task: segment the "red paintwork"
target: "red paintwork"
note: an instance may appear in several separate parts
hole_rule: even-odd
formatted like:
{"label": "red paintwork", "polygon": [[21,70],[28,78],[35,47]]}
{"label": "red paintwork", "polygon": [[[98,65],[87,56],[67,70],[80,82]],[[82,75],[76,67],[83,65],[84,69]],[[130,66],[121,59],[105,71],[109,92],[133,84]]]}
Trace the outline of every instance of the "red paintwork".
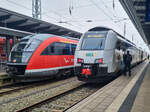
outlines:
{"label": "red paintwork", "polygon": [[40,44],[40,45],[33,54],[30,60],[26,69],[26,70],[39,69],[44,69],[57,67],[70,66],[72,65],[73,67],[74,63],[74,56],[72,55],[68,55],[70,56],[66,55],[40,55],[45,48],[50,44],[54,42],[67,42],[75,44],[77,44],[78,41],[74,40],[67,39],[58,37],[51,37],[47,39]]}
{"label": "red paintwork", "polygon": [[[2,45],[6,44],[6,39],[5,38],[1,38],[0,36],[0,45]],[[10,44],[11,46],[13,42],[13,40],[12,39],[9,40]]]}
{"label": "red paintwork", "polygon": [[[3,50],[3,49],[6,45],[6,38],[0,37],[0,60],[3,61],[7,60],[6,55],[6,54]],[[13,42],[12,39],[9,40],[10,45],[11,47]],[[2,54],[3,54],[3,55],[2,56]],[[4,55],[5,55],[5,56],[4,57]]]}

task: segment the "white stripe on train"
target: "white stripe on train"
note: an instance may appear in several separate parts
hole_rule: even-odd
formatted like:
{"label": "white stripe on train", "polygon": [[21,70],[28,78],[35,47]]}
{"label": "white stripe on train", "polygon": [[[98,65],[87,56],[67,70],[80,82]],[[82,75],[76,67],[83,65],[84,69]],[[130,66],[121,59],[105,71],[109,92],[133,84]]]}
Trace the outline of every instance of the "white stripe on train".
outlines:
{"label": "white stripe on train", "polygon": [[26,70],[26,73],[37,72],[42,72],[46,71],[55,70],[61,69],[75,67],[73,66],[65,66],[61,67],[50,68],[38,69]]}

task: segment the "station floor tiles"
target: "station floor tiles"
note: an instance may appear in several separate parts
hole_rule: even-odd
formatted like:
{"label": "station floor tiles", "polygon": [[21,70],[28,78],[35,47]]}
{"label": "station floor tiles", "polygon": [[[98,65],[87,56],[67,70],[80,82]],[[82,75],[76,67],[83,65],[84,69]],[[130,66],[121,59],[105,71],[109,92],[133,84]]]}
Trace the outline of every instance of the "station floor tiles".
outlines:
{"label": "station floor tiles", "polygon": [[[133,112],[137,112],[136,107],[138,107],[139,104],[133,101],[137,101],[143,100],[143,106],[144,104],[144,99],[141,99],[145,96],[141,95],[142,98],[138,99],[137,97],[135,100],[136,95],[138,91],[137,87],[134,86],[138,84],[138,88],[140,84],[138,83],[141,77],[143,78],[145,74],[145,72],[148,73],[149,70],[150,72],[150,67],[148,61],[145,61],[132,69],[132,73],[131,77],[122,75],[118,78],[113,81],[102,88],[95,93],[90,96],[79,103],[68,110],[65,112],[129,112],[132,110]],[[150,84],[150,80],[148,85],[148,83],[144,84],[147,88]],[[147,99],[147,101],[150,105],[150,95],[149,93],[149,99]],[[147,94],[148,96],[148,93],[145,89],[145,94]],[[141,112],[149,112],[147,111],[138,111]],[[133,88],[136,88],[136,90],[133,90]],[[141,90],[141,91],[142,92],[144,90]],[[130,92],[133,91],[133,93]],[[142,106],[141,109],[143,108]],[[139,88],[141,89],[143,88]],[[139,92],[138,94],[140,94]],[[148,71],[147,70],[148,68]]]}
{"label": "station floor tiles", "polygon": [[137,95],[132,108],[131,111],[132,112],[150,112],[150,64],[146,71],[145,76],[141,85],[141,87],[140,87]]}

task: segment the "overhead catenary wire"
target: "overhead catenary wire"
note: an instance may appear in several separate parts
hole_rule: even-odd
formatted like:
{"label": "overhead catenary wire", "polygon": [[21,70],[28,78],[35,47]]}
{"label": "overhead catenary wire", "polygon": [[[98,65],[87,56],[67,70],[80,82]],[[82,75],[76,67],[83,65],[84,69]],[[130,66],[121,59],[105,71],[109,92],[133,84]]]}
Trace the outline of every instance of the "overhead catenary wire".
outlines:
{"label": "overhead catenary wire", "polygon": [[[22,7],[28,10],[32,10],[32,9],[25,6],[17,3],[11,0],[5,0],[11,3],[20,7]],[[68,19],[68,18],[63,16],[55,11],[51,11],[53,10],[49,11],[52,12],[57,15],[64,18]],[[53,17],[48,15],[46,12],[41,13],[45,15],[48,17],[52,18],[57,21],[56,18]],[[92,4],[88,5],[86,5],[77,7],[77,8],[82,7],[80,8],[87,6],[91,6]],[[71,0],[71,4],[70,2],[72,8],[72,10],[74,6],[72,6],[73,2],[72,0]],[[48,11],[47,10],[47,12],[48,12]]]}
{"label": "overhead catenary wire", "polygon": [[[78,28],[81,29],[81,25],[82,26],[84,25],[77,23],[80,25],[75,25],[71,23],[65,22],[62,21],[61,18],[69,19],[69,21],[71,21],[70,18],[67,17],[51,9],[46,9],[43,7],[42,7],[45,12],[47,13],[51,12],[55,14],[60,17],[60,20],[56,23],[60,23],[69,24],[70,25]],[[72,8],[73,8],[73,7],[72,6]]]}
{"label": "overhead catenary wire", "polygon": [[[32,10],[32,9],[25,6],[17,3],[11,0],[6,0],[6,1],[15,5],[21,7],[25,9],[33,11]],[[59,20],[58,19],[48,15],[46,12],[41,13],[48,17],[52,18],[54,21],[58,23]],[[76,27],[78,27],[70,23],[66,23],[64,24],[68,24],[72,26]],[[55,12],[55,14],[56,14],[56,13]],[[58,15],[59,15],[59,14],[58,13]]]}
{"label": "overhead catenary wire", "polygon": [[[94,4],[92,3],[90,4],[82,5],[74,6],[74,9],[82,8],[86,7],[90,7]],[[68,10],[68,7],[60,9],[56,10],[58,11],[61,11]],[[107,1],[103,3],[109,4],[112,4],[112,1]],[[118,3],[120,1],[116,1],[113,3]],[[115,6],[116,8],[116,5]]]}
{"label": "overhead catenary wire", "polygon": [[[52,19],[57,23],[62,23],[70,25],[78,28],[79,28],[80,30],[83,25],[81,24],[79,23],[81,22],[75,22],[74,20],[70,19],[74,17],[70,16],[72,17],[70,18],[63,15],[57,12],[57,11],[45,9],[42,7],[44,10],[45,11],[41,14],[43,14],[47,17],[51,18]],[[97,6],[95,7],[97,7],[101,10],[102,10],[103,13],[109,18],[113,21],[115,20],[111,17],[101,8],[94,2],[93,1],[91,5],[88,6],[95,5]],[[28,10],[33,10],[23,5],[21,5],[11,0],[6,0],[9,2],[20,7],[22,7]],[[59,19],[49,15],[50,12],[52,12],[57,15],[61,18],[67,19],[64,21],[60,20],[62,19],[59,20]],[[71,22],[77,23],[79,25],[72,24]],[[101,20],[95,20],[97,21],[92,20],[95,22],[101,21]],[[71,4],[73,4],[72,1],[73,0],[71,0]],[[90,22],[88,20],[84,22]],[[73,5],[73,10],[75,8]],[[102,20],[102,22],[103,21],[105,20]]]}
{"label": "overhead catenary wire", "polygon": [[109,10],[109,8],[105,3],[103,0],[100,1],[103,3],[105,8],[110,12],[112,12],[114,18],[115,17],[116,18],[117,17],[112,10]]}
{"label": "overhead catenary wire", "polygon": [[105,11],[96,4],[94,0],[89,0],[94,6],[95,4],[95,8],[96,7],[106,16],[111,20],[113,20],[113,18],[108,15]]}
{"label": "overhead catenary wire", "polygon": [[[23,5],[21,5],[17,3],[10,0],[6,0],[6,1],[15,5],[21,7],[25,9],[30,10],[32,11],[33,10]],[[58,19],[48,15],[48,14],[44,12],[41,14],[43,14],[48,17],[53,19],[54,21],[58,23],[59,20]],[[66,23],[64,24],[68,24],[72,26],[76,27],[76,26],[70,23]]]}
{"label": "overhead catenary wire", "polygon": [[88,0],[95,5],[103,14],[109,18],[109,19],[120,27],[120,25],[119,25],[113,21],[113,18],[109,15],[101,8],[93,1],[95,0]]}
{"label": "overhead catenary wire", "polygon": [[[6,0],[6,1],[15,5],[23,8],[28,10],[32,11],[32,9],[25,6],[17,3],[11,0]],[[54,19],[55,21],[57,18],[52,17],[48,15],[44,12],[42,14],[46,15],[46,16]]]}
{"label": "overhead catenary wire", "polygon": [[[66,19],[69,19],[67,17],[63,16],[57,12],[56,12],[52,10],[48,10],[42,9],[45,10],[48,14],[48,12],[52,12],[57,15],[61,18],[62,17]],[[71,23],[65,22],[64,23],[61,19],[57,21],[57,23],[61,23],[68,24],[72,26],[80,28],[80,27],[73,24]],[[70,19],[69,20],[70,22]],[[81,27],[81,24],[80,25]]]}
{"label": "overhead catenary wire", "polygon": [[[85,4],[87,5],[82,5],[74,6],[73,9],[75,9],[87,7],[90,7],[94,4]],[[68,10],[68,6],[67,8],[58,9],[58,11],[61,11]]]}

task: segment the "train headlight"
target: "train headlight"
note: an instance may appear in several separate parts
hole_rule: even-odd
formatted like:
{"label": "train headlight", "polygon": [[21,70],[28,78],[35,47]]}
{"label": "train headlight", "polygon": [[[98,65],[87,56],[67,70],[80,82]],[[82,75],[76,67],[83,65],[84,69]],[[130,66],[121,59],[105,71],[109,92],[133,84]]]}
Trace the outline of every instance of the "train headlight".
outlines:
{"label": "train headlight", "polygon": [[77,59],[77,63],[83,63],[83,59],[79,58]]}
{"label": "train headlight", "polygon": [[99,58],[101,59],[96,59],[95,62],[96,63],[102,64],[103,62],[103,58]]}

